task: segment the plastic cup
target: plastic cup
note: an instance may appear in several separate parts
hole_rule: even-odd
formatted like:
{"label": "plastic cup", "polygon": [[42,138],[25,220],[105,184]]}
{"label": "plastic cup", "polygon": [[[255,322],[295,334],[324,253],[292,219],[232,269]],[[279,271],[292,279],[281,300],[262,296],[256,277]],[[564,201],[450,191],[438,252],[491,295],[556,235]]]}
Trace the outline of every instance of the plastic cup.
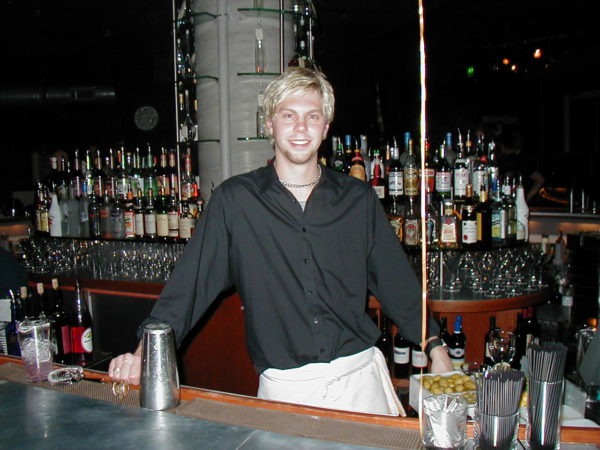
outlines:
{"label": "plastic cup", "polygon": [[507,449],[514,449],[517,445],[517,436],[519,421],[519,411],[512,414],[503,416],[486,414],[477,411],[476,415],[475,428],[474,434],[476,447],[483,450],[490,449],[498,450]]}
{"label": "plastic cup", "polygon": [[21,355],[25,365],[25,380],[32,382],[37,382],[46,380],[52,368],[53,351],[50,336],[50,322],[46,320],[27,320],[18,323],[17,327],[19,343],[21,350]]}
{"label": "plastic cup", "polygon": [[449,394],[443,394],[429,396],[423,400],[423,435],[422,440],[423,446],[427,449],[463,449],[467,443],[467,434],[466,430],[467,414],[467,409],[468,405],[465,399],[460,396]]}

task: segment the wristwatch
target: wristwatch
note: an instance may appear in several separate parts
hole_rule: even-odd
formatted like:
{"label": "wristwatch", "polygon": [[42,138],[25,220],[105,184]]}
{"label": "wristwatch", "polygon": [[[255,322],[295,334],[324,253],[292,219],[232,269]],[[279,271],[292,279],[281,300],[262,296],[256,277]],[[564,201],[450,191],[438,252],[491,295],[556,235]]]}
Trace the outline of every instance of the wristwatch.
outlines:
{"label": "wristwatch", "polygon": [[425,352],[428,357],[430,357],[430,353],[432,349],[439,346],[443,346],[445,349],[446,345],[445,344],[440,338],[436,337],[436,338],[429,340],[425,347]]}

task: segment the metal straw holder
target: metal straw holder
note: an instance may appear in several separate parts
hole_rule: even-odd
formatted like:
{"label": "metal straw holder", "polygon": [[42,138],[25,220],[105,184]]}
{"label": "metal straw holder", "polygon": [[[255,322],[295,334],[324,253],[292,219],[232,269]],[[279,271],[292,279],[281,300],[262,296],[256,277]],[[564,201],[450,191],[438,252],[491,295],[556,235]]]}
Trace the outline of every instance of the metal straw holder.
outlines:
{"label": "metal straw holder", "polygon": [[176,407],[180,400],[180,390],[175,349],[175,342],[173,329],[169,325],[162,323],[149,323],[144,328],[143,332],[140,403],[142,407],[155,410],[163,410]]}
{"label": "metal straw holder", "polygon": [[560,447],[561,411],[564,386],[564,380],[554,381],[541,381],[530,378],[529,383],[528,408],[528,417],[527,438],[531,450],[543,450],[556,449]]}

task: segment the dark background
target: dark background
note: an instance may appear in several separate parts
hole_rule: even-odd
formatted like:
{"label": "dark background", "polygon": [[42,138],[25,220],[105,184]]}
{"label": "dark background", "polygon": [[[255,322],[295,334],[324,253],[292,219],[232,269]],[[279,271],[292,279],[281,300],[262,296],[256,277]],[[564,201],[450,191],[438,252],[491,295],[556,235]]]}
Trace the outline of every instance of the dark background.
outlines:
{"label": "dark background", "polygon": [[[0,72],[0,122],[2,126],[0,145],[3,172],[0,191],[21,190],[32,188],[32,152],[44,155],[57,149],[69,151],[94,145],[104,150],[122,141],[131,147],[151,142],[154,148],[175,143],[171,19],[172,3],[167,0],[81,0],[1,0],[0,17],[2,68]],[[599,140],[599,49],[598,14],[588,11],[589,3],[581,0],[560,1],[476,0],[425,0],[429,136],[433,146],[439,145],[445,132],[479,128],[484,120],[505,121],[504,145],[522,149],[516,163],[539,168],[548,179],[563,185],[581,185],[595,191],[593,178],[598,166]],[[319,23],[316,32],[316,59],[333,84],[337,99],[336,117],[331,130],[334,135],[367,134],[372,145],[380,146],[395,135],[399,140],[404,131],[418,132],[419,109],[418,2],[411,0],[315,0]],[[149,133],[136,129],[133,119],[134,110],[143,105],[153,105],[160,113],[159,125]],[[564,99],[571,98],[571,136],[563,135]],[[515,73],[500,62],[505,56],[518,65]],[[537,61],[531,56],[535,47],[543,48],[543,57]],[[474,68],[473,76],[467,76],[468,65]]]}

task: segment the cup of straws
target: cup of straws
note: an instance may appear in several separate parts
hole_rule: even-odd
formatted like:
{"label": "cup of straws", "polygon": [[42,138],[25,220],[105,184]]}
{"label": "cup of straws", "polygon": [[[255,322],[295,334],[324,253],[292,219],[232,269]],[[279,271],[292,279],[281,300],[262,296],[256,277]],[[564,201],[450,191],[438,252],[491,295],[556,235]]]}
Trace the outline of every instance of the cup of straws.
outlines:
{"label": "cup of straws", "polygon": [[477,382],[478,405],[475,415],[474,440],[477,448],[484,450],[494,449],[516,449],[519,420],[519,405],[524,382],[524,373],[520,371],[511,369],[493,369],[483,374]]}
{"label": "cup of straws", "polygon": [[553,342],[539,344],[529,344],[526,352],[529,363],[530,378],[529,379],[527,439],[531,450],[546,450],[559,448],[560,444],[561,411],[564,386],[564,370],[567,352],[567,347],[561,343]]}

